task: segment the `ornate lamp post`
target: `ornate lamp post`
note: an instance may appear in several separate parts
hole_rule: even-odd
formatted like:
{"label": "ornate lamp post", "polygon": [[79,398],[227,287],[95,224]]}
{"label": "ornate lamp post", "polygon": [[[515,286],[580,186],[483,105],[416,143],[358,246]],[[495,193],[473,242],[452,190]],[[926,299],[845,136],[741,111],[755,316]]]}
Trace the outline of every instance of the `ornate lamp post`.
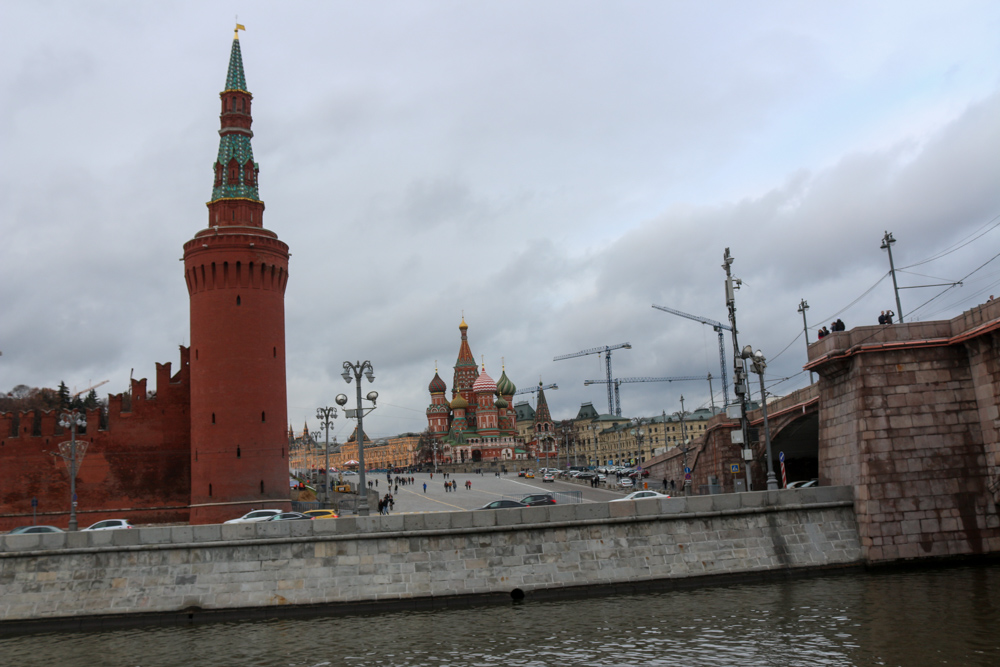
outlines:
{"label": "ornate lamp post", "polygon": [[[349,385],[353,379],[356,383],[356,409],[345,409],[345,413],[348,418],[357,418],[357,432],[359,472],[359,481],[361,493],[358,503],[357,514],[361,516],[367,516],[369,512],[367,495],[366,472],[364,457],[364,441],[363,418],[366,413],[362,406],[361,383],[362,373],[370,383],[374,381],[373,368],[369,360],[355,362],[343,361],[343,371],[342,376]],[[366,397],[373,405],[368,411],[375,410],[375,403],[378,396],[377,392],[371,390]],[[345,406],[349,400],[345,394],[340,394],[335,399],[338,405]]]}
{"label": "ornate lamp post", "polygon": [[741,353],[742,358],[752,360],[751,369],[760,376],[761,405],[764,425],[767,463],[767,490],[778,490],[778,485],[773,467],[772,455],[764,383],[764,372],[766,368],[766,359],[760,350],[753,352],[751,346],[746,346]]}
{"label": "ornate lamp post", "polygon": [[[325,430],[324,465],[322,502],[326,504],[329,500],[330,479],[329,478],[329,431],[337,416],[337,407],[318,407],[316,415],[320,423],[320,428]],[[317,431],[316,434],[317,439],[321,432]]]}
{"label": "ornate lamp post", "polygon": [[686,436],[686,427],[684,419],[686,413],[684,409],[684,398],[682,394],[680,397],[681,406],[681,410],[675,413],[678,417],[680,422],[683,451],[683,464],[685,472],[684,482],[683,480],[684,496],[691,496],[691,480],[689,479],[688,466],[688,453],[689,451],[688,440]]}
{"label": "ornate lamp post", "polygon": [[71,437],[68,460],[70,475],[70,515],[68,527],[69,532],[78,530],[78,526],[76,514],[77,502],[75,480],[77,471],[76,428],[86,426],[86,418],[78,410],[74,409],[63,413],[60,418],[59,425],[63,428],[69,428]]}
{"label": "ornate lamp post", "polygon": [[642,428],[645,423],[645,418],[638,417],[630,419],[633,425],[631,433],[634,437],[636,442],[636,465],[641,466],[643,459],[642,453],[643,451],[643,439],[646,432],[644,428]]}

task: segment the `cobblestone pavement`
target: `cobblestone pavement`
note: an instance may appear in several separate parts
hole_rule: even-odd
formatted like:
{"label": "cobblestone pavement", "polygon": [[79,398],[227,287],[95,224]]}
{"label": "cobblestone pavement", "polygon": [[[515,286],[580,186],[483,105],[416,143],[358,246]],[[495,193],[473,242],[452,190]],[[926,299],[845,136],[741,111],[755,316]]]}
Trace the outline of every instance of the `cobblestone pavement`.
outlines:
{"label": "cobblestone pavement", "polygon": [[[400,485],[398,492],[394,493],[395,507],[392,514],[426,512],[455,511],[474,509],[501,498],[519,499],[527,494],[543,492],[581,492],[583,503],[594,502],[605,502],[624,496],[621,490],[594,489],[586,485],[563,481],[542,482],[540,478],[532,479],[521,478],[513,472],[498,477],[491,473],[478,474],[454,473],[447,481],[442,473],[414,473],[415,483],[410,485]],[[387,492],[386,477],[369,473],[368,480],[378,479],[378,492],[383,496]],[[444,486],[445,481],[457,482],[456,491],[446,492]],[[471,482],[471,489],[465,489],[466,480]],[[427,488],[425,494],[423,486],[426,482]]]}

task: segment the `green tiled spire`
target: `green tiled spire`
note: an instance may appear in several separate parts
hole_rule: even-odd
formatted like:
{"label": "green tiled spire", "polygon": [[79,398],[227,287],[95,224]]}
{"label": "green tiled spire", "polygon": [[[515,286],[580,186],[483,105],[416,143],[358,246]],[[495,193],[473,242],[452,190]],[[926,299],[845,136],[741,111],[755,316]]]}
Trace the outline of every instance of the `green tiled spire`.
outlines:
{"label": "green tiled spire", "polygon": [[[250,128],[252,121],[249,112],[252,95],[247,91],[239,39],[236,36],[233,40],[226,82],[226,88],[222,94],[223,105],[222,126],[217,162],[213,167],[217,171],[221,165],[223,178],[213,186],[212,200],[239,198],[260,201],[258,188],[257,173],[258,165],[254,161],[251,140],[253,134]],[[229,170],[234,158],[239,170],[239,176],[233,183],[229,177]],[[244,171],[248,163],[253,164],[254,174],[249,185],[244,177]],[[239,112],[236,105],[239,100]]]}
{"label": "green tiled spire", "polygon": [[[253,161],[253,155],[250,137],[244,134],[228,134],[221,137],[217,161],[225,170],[230,161],[234,156],[239,166],[245,165],[247,161]],[[241,177],[238,183],[231,184],[224,178],[221,184],[213,188],[212,200],[228,198],[243,198],[260,201],[256,179],[253,185],[246,185]]]}
{"label": "green tiled spire", "polygon": [[235,90],[246,91],[247,89],[243,66],[239,39],[238,37],[233,40],[229,65],[225,87],[225,91]]}

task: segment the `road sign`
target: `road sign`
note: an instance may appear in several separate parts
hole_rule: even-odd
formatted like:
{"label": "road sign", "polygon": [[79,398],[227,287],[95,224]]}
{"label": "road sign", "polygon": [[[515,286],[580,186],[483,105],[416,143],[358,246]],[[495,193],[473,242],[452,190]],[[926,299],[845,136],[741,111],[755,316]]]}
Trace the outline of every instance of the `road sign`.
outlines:
{"label": "road sign", "polygon": [[692,474],[689,472],[685,474],[685,479],[686,481],[690,481],[692,478]]}
{"label": "road sign", "polygon": [[688,467],[684,467],[684,473],[689,474],[691,473],[691,469]]}
{"label": "road sign", "polygon": [[740,473],[740,465],[738,464],[731,464],[731,473],[736,474]]}
{"label": "road sign", "polygon": [[781,452],[779,452],[779,461],[782,462],[785,460],[783,451]]}

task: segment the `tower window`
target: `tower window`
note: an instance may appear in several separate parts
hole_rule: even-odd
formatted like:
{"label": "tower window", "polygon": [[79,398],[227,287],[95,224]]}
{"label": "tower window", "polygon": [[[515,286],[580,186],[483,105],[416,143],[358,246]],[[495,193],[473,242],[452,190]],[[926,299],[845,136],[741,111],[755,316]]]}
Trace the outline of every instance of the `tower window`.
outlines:
{"label": "tower window", "polygon": [[215,413],[212,413],[212,424],[215,424],[216,422],[216,417]]}
{"label": "tower window", "polygon": [[236,454],[237,458],[241,458],[241,449],[238,445],[236,452]]}
{"label": "tower window", "polygon": [[236,305],[239,306],[241,305],[241,298],[238,294],[236,301]]}
{"label": "tower window", "polygon": [[260,485],[260,493],[263,494],[264,494],[264,482],[265,481],[261,480]]}
{"label": "tower window", "polygon": [[209,497],[212,497],[213,493],[213,491],[212,484],[209,484],[208,493]]}
{"label": "tower window", "polygon": [[266,422],[266,413],[263,411],[262,410],[261,417],[261,423]]}
{"label": "tower window", "polygon": [[276,358],[276,347],[274,347],[273,350],[273,357]]}

